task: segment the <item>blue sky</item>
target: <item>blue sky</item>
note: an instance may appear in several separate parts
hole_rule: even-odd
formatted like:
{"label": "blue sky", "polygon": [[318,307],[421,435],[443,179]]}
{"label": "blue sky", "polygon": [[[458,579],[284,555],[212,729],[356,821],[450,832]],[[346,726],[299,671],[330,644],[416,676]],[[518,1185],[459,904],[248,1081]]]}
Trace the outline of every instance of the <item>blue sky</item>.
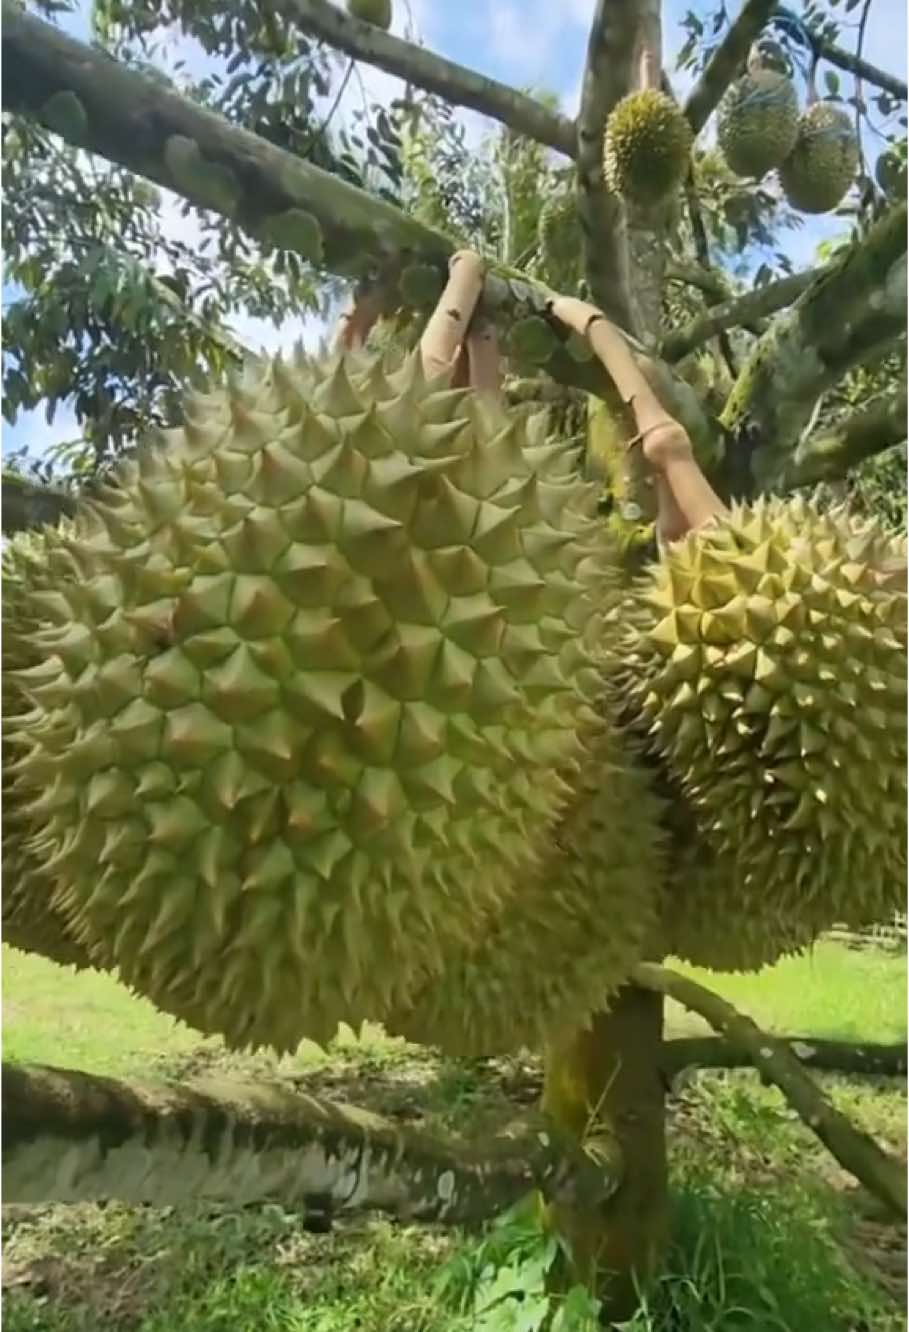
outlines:
{"label": "blue sky", "polygon": [[[543,86],[558,94],[566,114],[576,111],[593,0],[495,0],[457,0],[394,0],[394,31],[400,35],[418,34],[427,47],[499,80],[518,86]],[[906,79],[906,9],[904,0],[872,0],[863,52],[868,60]],[[25,448],[35,456],[57,441],[73,438],[78,432],[71,414],[61,407],[51,428],[46,425],[43,410],[21,415],[15,427],[3,426],[3,448],[9,450]],[[831,218],[814,219],[786,242],[786,248],[796,265],[810,262],[819,241],[838,233],[842,224]],[[235,334],[248,345],[275,349],[300,337],[300,327],[279,330],[261,321],[239,318],[232,323]],[[665,63],[671,72],[683,35],[678,23],[689,6],[688,0],[666,0],[663,11]],[[367,66],[358,67],[364,87],[375,100],[386,100],[401,92],[399,81]],[[185,60],[191,73],[201,72],[207,64],[195,44],[177,36],[170,50],[171,57]],[[80,0],[79,10],[62,18],[61,26],[83,41],[89,33],[90,0]],[[479,140],[490,124],[473,112],[461,113],[470,139]],[[352,80],[339,114],[359,103],[361,92],[357,80]],[[174,200],[171,210],[171,226],[184,232],[193,228],[193,220],[181,218]],[[872,162],[880,148],[871,136],[866,136],[865,151]],[[672,75],[677,92],[683,95],[688,84],[684,76]],[[854,33],[843,32],[842,44],[854,46]],[[841,75],[844,93],[851,92],[849,76]],[[313,338],[319,334],[317,326],[306,329]],[[858,9],[843,17],[856,21]],[[691,0],[691,7],[701,9],[698,0]]]}

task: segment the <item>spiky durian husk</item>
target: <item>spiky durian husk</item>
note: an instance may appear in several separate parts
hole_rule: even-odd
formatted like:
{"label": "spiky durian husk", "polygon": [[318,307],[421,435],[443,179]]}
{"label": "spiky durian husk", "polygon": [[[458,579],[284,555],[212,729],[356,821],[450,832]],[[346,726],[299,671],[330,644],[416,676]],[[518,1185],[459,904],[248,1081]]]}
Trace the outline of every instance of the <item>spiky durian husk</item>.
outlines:
{"label": "spiky durian husk", "polygon": [[779,167],[779,177],[787,202],[803,213],[816,214],[833,210],[846,195],[858,169],[860,158],[859,149],[850,117],[843,111],[826,103],[817,103],[806,111],[800,119],[797,139],[791,153]]}
{"label": "spiky durian husk", "polygon": [[563,774],[584,756],[596,620],[588,589],[607,553],[594,518],[595,490],[575,479],[565,447],[547,443],[543,420],[513,422],[443,381],[426,384],[416,355],[390,376],[374,358],[260,367],[253,382],[196,401],[166,450],[145,450],[51,556],[56,591],[40,604],[47,624],[30,639],[44,660],[22,675],[35,710],[15,724],[24,753],[16,785],[37,830],[31,844],[61,884],[55,900],[90,956],[167,1011],[237,1044],[293,1048],[303,1035],[329,1038],[340,1020],[380,1019],[441,972],[444,936],[472,941],[533,866],[571,792]]}
{"label": "spiky durian husk", "polygon": [[692,917],[685,922],[686,956],[694,959],[700,926],[727,934],[767,922],[769,958],[785,940],[810,938],[838,919],[856,925],[887,918],[904,898],[906,819],[906,598],[877,576],[889,561],[905,559],[905,544],[839,511],[822,515],[810,502],[771,500],[740,508],[671,546],[623,611],[630,628],[617,649],[623,661],[618,677],[687,801],[709,856],[731,877],[727,912],[709,915],[709,879],[700,880],[691,893]]}
{"label": "spiky durian husk", "polygon": [[47,563],[47,551],[58,536],[51,528],[36,532],[22,531],[5,540],[2,558],[3,675],[2,682],[3,739],[2,747],[2,941],[21,950],[36,953],[59,963],[83,968],[91,965],[84,950],[71,936],[51,901],[51,885],[39,861],[28,849],[28,824],[14,790],[14,765],[17,756],[7,735],[14,719],[30,709],[28,701],[16,683],[13,672],[36,665],[38,658],[30,639],[39,621],[28,610],[28,591],[47,591],[52,580]]}
{"label": "spiky durian husk", "polygon": [[745,75],[730,86],[719,106],[717,132],[719,145],[728,166],[737,176],[762,178],[769,171],[780,166],[794,148],[799,130],[799,111],[797,93],[791,80],[779,72],[763,69]]}
{"label": "spiky durian husk", "polygon": [[571,194],[560,194],[548,198],[541,209],[538,220],[538,246],[547,279],[551,284],[566,288],[575,286],[580,277],[583,259],[583,237],[575,201]]}
{"label": "spiky durian husk", "polygon": [[418,995],[410,1011],[389,1017],[389,1029],[412,1040],[438,1045],[451,1054],[472,1055],[512,1050],[521,1044],[536,1049],[563,1030],[575,1031],[625,981],[656,931],[665,869],[665,838],[660,826],[662,806],[642,765],[634,763],[617,728],[603,719],[581,774],[574,779],[576,797],[558,826],[538,869],[486,929],[479,930],[471,948],[453,951],[440,978]]}
{"label": "spiky durian husk", "polygon": [[693,141],[691,128],[681,108],[667,95],[657,90],[647,90],[626,95],[614,108],[607,121],[604,145],[604,171],[607,185],[627,203],[649,208],[663,204],[681,185],[687,172]]}

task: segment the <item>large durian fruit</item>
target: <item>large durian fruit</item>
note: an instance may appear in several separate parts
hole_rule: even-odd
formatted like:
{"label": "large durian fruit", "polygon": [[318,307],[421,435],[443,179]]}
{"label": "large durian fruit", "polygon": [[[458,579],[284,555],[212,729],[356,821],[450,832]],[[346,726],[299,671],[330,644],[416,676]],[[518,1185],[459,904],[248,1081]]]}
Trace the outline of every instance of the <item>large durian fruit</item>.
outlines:
{"label": "large durian fruit", "polygon": [[666,94],[653,88],[629,94],[619,101],[608,117],[604,142],[604,172],[607,186],[627,203],[647,210],[667,203],[685,180],[694,139],[690,124],[679,106]]}
{"label": "large durian fruit", "polygon": [[779,178],[786,198],[791,206],[806,214],[820,214],[834,209],[846,195],[855,177],[860,161],[859,147],[850,116],[845,111],[827,103],[820,102],[813,105],[800,118],[797,138],[791,153],[779,167]]}
{"label": "large durian fruit", "polygon": [[2,929],[2,941],[20,950],[41,955],[58,963],[83,968],[91,964],[83,947],[74,939],[51,901],[51,885],[38,859],[28,851],[28,824],[16,795],[13,768],[15,757],[7,735],[15,718],[28,710],[29,704],[15,680],[15,672],[37,665],[38,657],[32,636],[39,623],[37,612],[29,609],[29,594],[47,593],[54,580],[48,566],[48,552],[57,535],[52,528],[41,532],[22,531],[4,540],[2,559],[3,676],[2,681]]}
{"label": "large durian fruit", "polygon": [[[667,549],[663,561],[649,572],[619,616],[617,682],[687,804],[697,834],[682,862],[668,940],[675,952],[718,969],[759,964],[805,943],[838,920],[857,926],[888,918],[904,899],[906,868],[906,599],[881,572],[905,557],[905,543],[839,510],[823,514],[807,499],[741,505]],[[745,948],[730,936],[752,932]]]}
{"label": "large durian fruit", "polygon": [[728,166],[739,177],[760,178],[781,165],[794,148],[799,130],[799,108],[796,90],[791,78],[776,70],[759,68],[747,73],[732,84],[724,96],[718,109],[717,134],[719,147]]}
{"label": "large durian fruit", "polygon": [[33,708],[12,727],[19,751],[16,792],[35,828],[29,846],[58,883],[54,902],[93,961],[201,1031],[221,1032],[230,1044],[292,1049],[303,1035],[326,1040],[338,1025],[406,1011],[444,972],[447,948],[473,948],[535,873],[573,794],[571,781],[599,724],[590,704],[599,688],[591,591],[611,561],[595,510],[596,489],[576,479],[566,447],[548,442],[541,418],[513,421],[443,380],[426,383],[417,354],[391,372],[374,358],[272,364],[226,392],[197,397],[164,449],[145,449],[49,555],[55,591],[40,601],[44,624],[28,638],[42,660],[16,676]]}

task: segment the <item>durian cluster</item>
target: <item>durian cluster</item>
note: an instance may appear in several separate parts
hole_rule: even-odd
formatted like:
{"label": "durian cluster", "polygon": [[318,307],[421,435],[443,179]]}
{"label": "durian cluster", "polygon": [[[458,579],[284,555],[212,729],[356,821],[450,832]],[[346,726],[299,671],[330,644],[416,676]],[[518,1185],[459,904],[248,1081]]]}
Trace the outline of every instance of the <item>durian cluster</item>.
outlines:
{"label": "durian cluster", "polygon": [[784,65],[769,52],[758,50],[750,58],[747,72],[730,86],[718,109],[718,142],[729,168],[738,176],[759,179],[776,169],[785,198],[795,209],[811,215],[835,209],[850,188],[859,166],[860,153],[850,115],[828,102],[815,102],[800,114],[796,88]]}
{"label": "durian cluster", "polygon": [[577,480],[570,448],[549,439],[544,418],[514,416],[423,374],[418,354],[261,364],[245,380],[188,402],[185,426],[142,452],[72,524],[11,543],[4,582],[4,873],[40,950],[52,955],[55,930],[80,961],[111,970],[161,1008],[235,1045],[292,1049],[303,1036],[326,1041],[341,1022],[383,1021],[390,1030],[469,1054],[537,1043],[599,1009],[641,958],[672,952],[717,968],[758,967],[808,943],[834,920],[880,920],[901,900],[906,873],[905,600],[878,574],[906,551],[874,528],[793,500],[740,508],[675,545],[636,583],[622,582],[606,526],[595,518],[596,487]]}

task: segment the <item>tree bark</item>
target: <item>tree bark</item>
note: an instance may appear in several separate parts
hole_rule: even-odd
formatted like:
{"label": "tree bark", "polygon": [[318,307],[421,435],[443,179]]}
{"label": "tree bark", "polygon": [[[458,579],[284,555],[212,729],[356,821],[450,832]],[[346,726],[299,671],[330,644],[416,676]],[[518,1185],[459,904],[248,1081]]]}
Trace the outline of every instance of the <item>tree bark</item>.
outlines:
{"label": "tree bark", "polygon": [[[788,1048],[801,1064],[815,1069],[865,1075],[905,1076],[907,1071],[907,1043],[896,1044],[854,1043],[802,1036],[788,1036],[775,1038]],[[753,1066],[753,1060],[745,1048],[721,1037],[710,1036],[672,1039],[663,1043],[660,1065],[668,1078],[673,1078],[684,1069],[694,1066],[701,1068],[736,1068]]]}
{"label": "tree bark", "polygon": [[785,314],[779,316],[755,345],[726,402],[719,424],[727,431],[727,469],[734,474],[733,494],[774,486],[791,461],[792,450],[809,421],[818,398],[836,384],[846,372],[897,341],[906,329],[906,204],[891,209],[861,241],[854,244],[829,266]]}
{"label": "tree bark", "polygon": [[668,1234],[668,1191],[664,1085],[659,1063],[663,1015],[662,996],[630,985],[618,992],[608,1012],[595,1015],[587,1029],[552,1044],[546,1054],[542,1110],[564,1133],[579,1137],[592,1151],[599,1144],[606,1160],[617,1149],[623,1162],[623,1180],[613,1197],[593,1207],[553,1203],[550,1210],[551,1221],[570,1246],[573,1270],[563,1275],[569,1280],[587,1282],[603,1300],[606,1319],[615,1321],[631,1317],[639,1304],[639,1291],[659,1267]]}
{"label": "tree bark", "polygon": [[[701,1016],[717,1031],[747,1052],[755,1067],[782,1091],[788,1103],[828,1149],[841,1166],[900,1217],[905,1219],[907,1204],[907,1186],[905,1166],[880,1148],[870,1136],[854,1127],[804,1072],[799,1060],[786,1043],[761,1031],[751,1019],[740,1013],[724,999],[693,981],[655,964],[643,963],[632,973],[635,984],[672,998]],[[629,1154],[625,1163],[630,1174],[635,1167]]]}
{"label": "tree bark", "polygon": [[352,17],[325,0],[276,0],[272,7],[304,31],[322,39],[333,47],[442,98],[450,104],[469,107],[506,125],[517,133],[545,145],[570,158],[577,154],[577,142],[574,123],[569,118],[549,109],[534,99],[510,87],[390,34],[375,26]]}
{"label": "tree bark", "polygon": [[620,1177],[618,1153],[600,1160],[575,1148],[546,1117],[529,1118],[475,1144],[393,1124],[364,1110],[326,1102],[276,1086],[215,1082],[193,1086],[156,1087],[55,1068],[3,1064],[2,1085],[3,1193],[5,1203],[69,1202],[108,1197],[135,1204],[169,1205],[200,1198],[229,1201],[236,1205],[269,1199],[291,1206],[314,1205],[321,1211],[381,1210],[402,1217],[458,1224],[487,1220],[535,1188],[551,1199],[601,1204],[616,1191]]}
{"label": "tree bark", "polygon": [[812,435],[796,448],[790,464],[781,475],[782,487],[786,489],[840,479],[860,463],[906,440],[907,434],[907,395],[903,390],[889,400],[871,404],[865,410],[851,414]]}

